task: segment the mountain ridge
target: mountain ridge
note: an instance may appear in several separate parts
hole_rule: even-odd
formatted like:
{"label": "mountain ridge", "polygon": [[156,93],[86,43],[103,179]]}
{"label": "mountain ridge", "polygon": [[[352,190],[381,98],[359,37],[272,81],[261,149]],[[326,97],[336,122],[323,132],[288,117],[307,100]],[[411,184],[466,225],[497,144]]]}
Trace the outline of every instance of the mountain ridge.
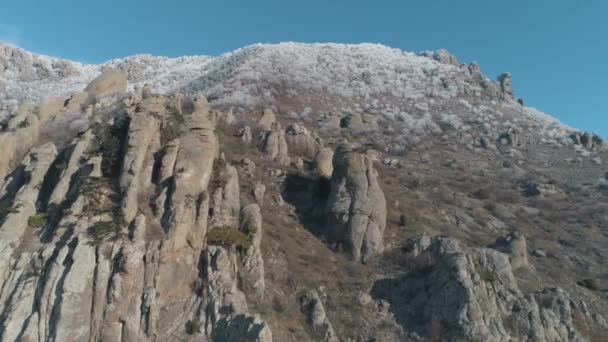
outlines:
{"label": "mountain ridge", "polygon": [[600,342],[608,333],[608,201],[607,144],[598,136],[574,130],[528,107],[514,96],[510,74],[504,73],[495,82],[485,78],[476,64],[462,65],[446,51],[424,52],[420,56],[377,45],[311,45],[292,43],[281,45],[259,45],[218,57],[181,58],[135,57],[80,69],[71,64],[0,47],[2,109],[8,117],[0,122],[0,341],[210,341],[225,342],[320,341],[327,342],[458,341]]}
{"label": "mountain ridge", "polygon": [[[394,71],[401,65],[405,68],[422,69],[429,73],[444,73],[451,72],[462,73],[459,69],[467,69],[464,76],[457,74],[457,78],[470,77],[469,69],[474,68],[480,81],[491,85],[491,81],[479,71],[479,66],[473,63],[467,66],[458,63],[456,59],[445,50],[415,54],[377,44],[345,44],[327,43],[307,44],[289,42],[277,44],[255,44],[214,57],[208,56],[185,56],[172,58],[143,54],[110,60],[100,64],[86,64],[30,53],[22,49],[4,46],[4,56],[22,55],[15,60],[32,60],[32,65],[15,68],[4,61],[4,83],[24,79],[24,85],[4,85],[7,98],[24,100],[64,94],[79,89],[108,67],[126,70],[131,87],[151,83],[161,92],[181,91],[186,92],[202,92],[209,97],[234,105],[248,105],[251,98],[263,99],[266,95],[258,89],[242,89],[256,79],[239,78],[239,74],[258,73],[259,80],[277,83],[288,83],[293,80],[288,86],[310,89],[326,88],[333,84],[337,95],[351,99],[355,97],[374,97],[381,93],[389,93],[401,88],[406,90],[397,92],[394,96],[416,98],[434,92],[439,96],[452,96],[453,90],[440,89],[432,78],[416,80],[421,75],[402,69],[403,76]],[[352,50],[352,54],[340,61],[328,61],[328,66],[364,64],[362,68],[350,68],[340,73],[318,68],[323,66],[319,56],[325,54],[334,59]],[[229,68],[236,64],[248,62],[253,65],[249,68],[234,71]],[[257,61],[250,61],[260,54],[263,61],[274,59],[278,62],[269,66]],[[281,70],[288,72],[288,76],[274,78],[270,71]],[[58,81],[65,78],[65,82],[52,82],[45,88],[44,80],[46,75]],[[26,81],[36,74],[41,74],[40,85]],[[302,57],[299,64],[293,64],[303,52],[310,52],[311,57]],[[547,115],[530,108],[527,114],[543,116]],[[547,120],[552,120],[568,129],[572,129],[548,115]],[[238,83],[239,92],[229,88],[231,83]],[[10,69],[21,70],[21,76],[10,73]],[[324,80],[322,75],[333,75],[332,79]],[[380,69],[378,61],[384,61],[385,66]],[[370,71],[369,64],[372,60],[376,63]],[[308,72],[316,77],[301,77]],[[298,73],[289,73],[290,68],[297,69]],[[359,60],[355,58],[357,54],[364,57]],[[373,55],[388,56],[383,59]],[[371,75],[375,69],[379,75]],[[275,101],[270,97],[266,102]],[[355,75],[355,70],[363,75]],[[162,73],[158,70],[170,70]],[[230,72],[237,73],[231,77]]]}

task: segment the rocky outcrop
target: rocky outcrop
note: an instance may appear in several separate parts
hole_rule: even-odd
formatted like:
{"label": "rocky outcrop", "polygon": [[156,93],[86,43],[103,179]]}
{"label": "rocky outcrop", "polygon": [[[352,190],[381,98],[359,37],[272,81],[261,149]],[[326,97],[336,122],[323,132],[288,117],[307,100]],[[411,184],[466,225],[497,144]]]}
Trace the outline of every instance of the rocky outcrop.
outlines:
{"label": "rocky outcrop", "polygon": [[270,109],[265,109],[261,117],[259,118],[257,122],[257,126],[260,130],[265,131],[270,131],[273,127],[273,126],[277,121],[276,116],[272,110]]}
{"label": "rocky outcrop", "polygon": [[498,238],[495,243],[490,246],[490,247],[495,249],[508,255],[510,259],[511,267],[514,270],[518,269],[522,267],[528,266],[528,254],[526,240],[522,233],[515,232],[499,238]]}
{"label": "rocky outcrop", "polygon": [[136,216],[138,209],[139,193],[149,188],[152,184],[152,176],[155,158],[155,154],[160,148],[160,141],[159,132],[161,121],[160,113],[164,113],[165,105],[164,101],[158,98],[147,98],[138,105],[136,111],[130,119],[128,134],[126,139],[127,149],[123,158],[122,170],[119,181],[122,191],[125,195],[122,206],[123,213],[127,222],[131,222]]}
{"label": "rocky outcrop", "polygon": [[73,142],[73,148],[71,148],[70,154],[66,164],[59,176],[59,180],[52,191],[47,205],[52,208],[55,207],[55,208],[59,207],[62,202],[66,197],[70,189],[70,184],[72,180],[77,174],[81,166],[81,160],[85,157],[85,153],[90,149],[93,139],[93,134],[91,130],[88,130]]}
{"label": "rocky outcrop", "polygon": [[512,86],[512,77],[510,73],[504,73],[498,76],[498,80],[500,87],[501,92],[506,98],[511,99],[513,98],[514,94]]}
{"label": "rocky outcrop", "polygon": [[277,162],[282,165],[289,165],[290,161],[288,153],[288,146],[286,140],[284,131],[282,129],[280,124],[275,124],[270,131],[262,133],[261,140],[261,148],[263,153],[270,159]]}
{"label": "rocky outcrop", "polygon": [[[187,339],[191,334],[212,341],[272,341],[271,329],[259,318],[249,313],[244,293],[238,289],[239,272],[251,279],[252,295],[262,299],[265,287],[263,261],[260,247],[262,235],[260,210],[255,204],[240,211],[238,175],[236,169],[218,158],[218,145],[213,121],[203,98],[195,100],[184,134],[160,146],[159,131],[169,99],[153,95],[125,104],[129,119],[122,110],[115,113],[111,125],[101,121],[58,151],[52,143],[36,146],[13,172],[0,192],[1,217],[0,238],[0,340],[107,341],[126,341]],[[252,243],[242,255],[232,247],[206,246],[205,241],[208,224],[231,225],[246,232]],[[124,127],[124,138],[116,136],[118,127]],[[209,218],[211,204],[214,214]]]}
{"label": "rocky outcrop", "polygon": [[351,151],[347,145],[339,145],[333,157],[333,172],[331,180],[331,191],[328,198],[325,210],[327,219],[327,239],[342,243],[354,260],[366,261],[373,256],[383,252],[384,247],[383,240],[384,231],[386,224],[386,199],[377,179],[377,174],[374,169],[372,160],[366,155]]}
{"label": "rocky outcrop", "polygon": [[241,139],[243,143],[247,144],[251,143],[252,139],[252,136],[251,129],[249,126],[245,126],[237,132],[237,137],[238,135]]}
{"label": "rocky outcrop", "polygon": [[334,153],[333,149],[329,148],[324,148],[319,151],[315,157],[315,171],[318,176],[323,178],[330,179],[332,175],[333,171],[333,157]]}
{"label": "rocky outcrop", "polygon": [[118,94],[124,94],[127,89],[127,78],[125,74],[120,71],[116,70],[107,70],[100,75],[89,84],[89,85],[83,90],[91,96],[95,98],[100,98],[111,95]]}
{"label": "rocky outcrop", "polygon": [[252,191],[255,200],[258,205],[263,205],[264,198],[266,190],[266,186],[262,183],[261,182],[257,182],[254,187]]}
{"label": "rocky outcrop", "polygon": [[425,51],[420,54],[421,55],[426,57],[431,58],[442,64],[447,64],[457,66],[459,65],[457,58],[444,49],[439,49],[441,50],[433,51]]}
{"label": "rocky outcrop", "polygon": [[465,247],[453,239],[437,237],[425,248],[411,248],[419,251],[417,256],[409,261],[410,272],[402,277],[377,281],[372,291],[374,297],[388,301],[401,324],[410,330],[418,331],[432,340],[469,341],[473,340],[496,341],[524,340],[531,341],[585,341],[573,324],[572,309],[574,305],[565,292],[559,289],[547,289],[531,295],[524,295],[518,287],[508,255],[491,249]]}
{"label": "rocky outcrop", "polygon": [[308,322],[319,341],[328,342],[338,342],[339,340],[334,331],[331,323],[327,317],[321,300],[317,292],[313,290],[303,292],[298,298],[301,312],[304,314]]}
{"label": "rocky outcrop", "polygon": [[291,153],[294,154],[309,158],[313,158],[322,146],[321,140],[315,136],[303,126],[294,123],[286,127],[285,136],[287,144]]}
{"label": "rocky outcrop", "polygon": [[203,301],[201,307],[193,321],[200,322],[201,331],[212,341],[227,342],[252,341],[261,342],[272,342],[272,334],[268,326],[258,317],[249,315],[245,295],[237,288],[238,266],[235,255],[218,246],[210,246],[204,255],[205,269],[205,284],[203,292]]}
{"label": "rocky outcrop", "polygon": [[16,161],[20,160],[27,151],[37,142],[39,137],[40,123],[38,116],[34,113],[35,109],[33,106],[26,104],[20,107],[16,115],[9,120],[7,124],[7,131],[0,134],[0,146],[3,146],[0,150],[0,187],[3,183],[4,178]]}
{"label": "rocky outcrop", "polygon": [[343,115],[340,119],[340,127],[343,128],[347,128],[351,130],[356,133],[363,131],[365,127],[363,120],[362,115],[357,113],[350,113]]}
{"label": "rocky outcrop", "polygon": [[[11,199],[12,205],[12,210],[8,212],[0,228],[0,290],[10,275],[11,264],[11,257],[20,244],[30,225],[30,218],[37,215],[37,201],[39,190],[42,185],[46,173],[57,154],[55,146],[51,143],[33,149],[23,162],[20,173],[10,180],[0,193],[0,198],[7,198]],[[19,184],[23,180],[27,182],[24,184]],[[45,216],[38,216],[42,218]]]}
{"label": "rocky outcrop", "polygon": [[497,140],[501,145],[518,146],[520,143],[518,139],[518,134],[516,130],[512,128],[509,128],[499,136]]}
{"label": "rocky outcrop", "polygon": [[581,145],[586,148],[590,149],[603,146],[603,142],[602,138],[594,134],[586,132],[576,132],[569,135],[575,145]]}
{"label": "rocky outcrop", "polygon": [[243,272],[248,282],[253,296],[259,300],[264,297],[265,287],[265,279],[264,262],[261,249],[261,243],[263,234],[262,219],[260,208],[257,204],[250,204],[242,209],[240,220],[240,230],[246,234],[251,238],[251,245],[247,248],[243,257]]}
{"label": "rocky outcrop", "polygon": [[201,102],[206,102],[203,98],[195,107],[195,111],[192,115],[185,134],[180,137],[180,143],[176,158],[173,179],[170,189],[169,203],[164,215],[163,223],[169,237],[168,242],[164,244],[165,248],[176,250],[186,246],[201,246],[206,232],[209,196],[205,194],[211,178],[214,162],[218,156],[219,150],[218,142],[213,122],[209,118],[208,106]]}
{"label": "rocky outcrop", "polygon": [[240,200],[239,179],[237,169],[233,166],[226,163],[224,159],[218,159],[216,168],[214,184],[211,191],[212,200],[210,210],[211,214],[209,222],[210,228],[217,227],[231,227],[235,228],[239,226]]}

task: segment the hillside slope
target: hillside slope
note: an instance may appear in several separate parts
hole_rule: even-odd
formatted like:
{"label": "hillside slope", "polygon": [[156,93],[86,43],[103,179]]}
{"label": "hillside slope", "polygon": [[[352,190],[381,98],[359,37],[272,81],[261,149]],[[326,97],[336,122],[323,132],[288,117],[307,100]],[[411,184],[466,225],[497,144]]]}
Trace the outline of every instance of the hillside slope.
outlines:
{"label": "hillside slope", "polygon": [[254,45],[217,57],[198,56],[171,58],[140,55],[91,66],[52,58],[0,44],[0,333],[1,341],[603,341],[608,334],[608,175],[605,165],[608,149],[600,137],[565,126],[553,118],[523,105],[514,95],[509,73],[491,82],[475,64],[463,65],[445,51],[413,54],[379,45],[309,44],[285,43],[276,45]]}

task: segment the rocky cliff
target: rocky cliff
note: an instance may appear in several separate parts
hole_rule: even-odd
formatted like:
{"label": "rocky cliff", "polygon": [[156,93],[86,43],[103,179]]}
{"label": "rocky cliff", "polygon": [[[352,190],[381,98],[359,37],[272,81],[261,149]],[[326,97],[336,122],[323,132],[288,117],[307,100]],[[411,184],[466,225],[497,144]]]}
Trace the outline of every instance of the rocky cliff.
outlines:
{"label": "rocky cliff", "polygon": [[0,45],[1,125],[0,142],[0,341],[602,341],[608,332],[606,291],[608,224],[604,161],[608,156],[602,138],[567,127],[515,100],[509,73],[490,82],[475,64],[464,65],[446,51],[412,54],[376,45],[290,44],[256,45],[219,57],[169,58],[138,56],[91,66],[36,55],[6,45]]}

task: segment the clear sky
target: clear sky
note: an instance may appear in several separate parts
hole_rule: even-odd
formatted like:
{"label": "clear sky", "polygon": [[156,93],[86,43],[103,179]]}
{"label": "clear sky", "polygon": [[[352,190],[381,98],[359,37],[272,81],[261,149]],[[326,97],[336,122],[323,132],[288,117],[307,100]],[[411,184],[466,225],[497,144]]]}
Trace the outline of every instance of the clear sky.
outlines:
{"label": "clear sky", "polygon": [[491,79],[503,71],[511,71],[516,95],[525,99],[526,103],[558,118],[572,126],[608,137],[608,0],[418,0],[414,1],[400,0],[308,0],[304,1],[272,0],[214,1],[192,0],[101,0],[95,1],[79,0],[0,0],[0,39],[32,51],[84,62],[94,63],[138,53],[174,56],[189,54],[217,55],[252,43],[290,41],[313,42],[376,42],[414,52],[444,48],[456,55],[461,62],[477,61]]}

